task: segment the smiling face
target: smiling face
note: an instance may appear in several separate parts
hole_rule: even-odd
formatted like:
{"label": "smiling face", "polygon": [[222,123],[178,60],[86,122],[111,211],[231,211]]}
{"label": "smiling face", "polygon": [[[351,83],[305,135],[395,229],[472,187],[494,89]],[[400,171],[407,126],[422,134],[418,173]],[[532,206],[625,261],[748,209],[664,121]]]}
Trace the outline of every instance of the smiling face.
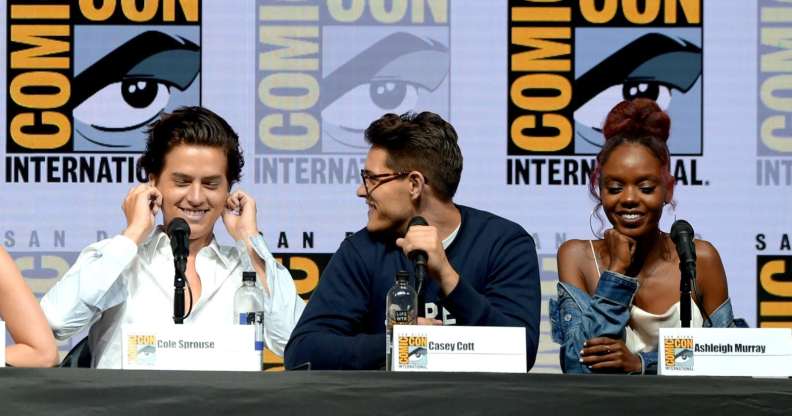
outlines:
{"label": "smiling face", "polygon": [[[366,184],[361,183],[357,189],[357,196],[365,199],[368,206],[368,217],[367,228],[369,232],[397,232],[405,227],[410,218],[415,215],[416,210],[413,205],[410,192],[411,188],[409,179],[405,176],[394,175],[382,177],[378,179],[368,180]],[[387,166],[386,162],[388,157],[387,151],[374,145],[369,151],[365,164],[365,174],[370,175],[379,175],[397,172],[393,169]],[[366,186],[370,192],[367,197]]]}
{"label": "smiling face", "polygon": [[211,240],[214,224],[224,211],[226,200],[229,195],[229,185],[226,177],[227,159],[222,149],[217,147],[183,144],[174,147],[166,154],[164,166],[160,175],[155,178],[155,185],[163,197],[162,208],[165,224],[169,224],[172,219],[180,217],[186,220],[190,227],[190,241],[200,240],[206,244]]}
{"label": "smiling face", "polygon": [[638,238],[649,235],[657,230],[664,204],[670,201],[672,196],[663,181],[662,163],[649,149],[642,145],[629,143],[624,143],[614,149],[603,166],[600,187],[601,202],[608,219],[616,230],[629,237]]}

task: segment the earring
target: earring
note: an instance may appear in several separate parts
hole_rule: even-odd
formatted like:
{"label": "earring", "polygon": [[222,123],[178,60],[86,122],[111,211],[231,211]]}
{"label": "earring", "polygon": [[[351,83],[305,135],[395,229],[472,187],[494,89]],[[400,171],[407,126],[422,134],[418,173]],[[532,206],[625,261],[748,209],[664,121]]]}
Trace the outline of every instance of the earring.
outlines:
{"label": "earring", "polygon": [[592,210],[589,217],[589,225],[593,236],[598,239],[599,239],[603,238],[595,232],[594,229],[592,221],[595,214],[599,207],[599,205],[596,205]]}
{"label": "earring", "polygon": [[[672,215],[673,216],[673,220],[672,224],[677,221],[677,217],[674,203],[664,202],[664,206],[663,209],[665,210],[666,206],[670,206],[670,212],[666,215],[663,216],[668,216]],[[660,224],[658,224],[658,229],[661,229]],[[671,226],[670,226],[666,228],[670,231]]]}

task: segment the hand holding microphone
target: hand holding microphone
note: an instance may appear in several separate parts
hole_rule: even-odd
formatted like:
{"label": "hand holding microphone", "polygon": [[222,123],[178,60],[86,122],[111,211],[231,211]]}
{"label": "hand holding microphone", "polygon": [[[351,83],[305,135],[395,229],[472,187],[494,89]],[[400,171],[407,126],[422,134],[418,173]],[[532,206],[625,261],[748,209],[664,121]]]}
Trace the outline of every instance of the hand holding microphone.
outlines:
{"label": "hand holding microphone", "polygon": [[396,240],[396,245],[402,249],[405,254],[415,262],[417,267],[420,263],[425,264],[428,277],[435,279],[440,284],[442,292],[446,295],[453,290],[458,282],[459,276],[450,264],[446,256],[437,228],[428,224],[422,217],[415,217],[410,221],[410,225],[404,237]]}

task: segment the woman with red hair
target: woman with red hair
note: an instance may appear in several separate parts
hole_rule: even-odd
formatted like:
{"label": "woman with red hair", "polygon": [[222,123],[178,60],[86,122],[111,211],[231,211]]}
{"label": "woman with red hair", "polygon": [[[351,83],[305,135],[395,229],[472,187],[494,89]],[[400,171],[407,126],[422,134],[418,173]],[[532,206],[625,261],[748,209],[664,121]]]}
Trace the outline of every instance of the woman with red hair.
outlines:
{"label": "woman with red hair", "polygon": [[[619,102],[608,114],[603,130],[606,141],[598,155],[590,183],[590,192],[598,203],[595,212],[601,207],[612,227],[598,240],[569,240],[561,246],[557,255],[559,280],[557,301],[551,299],[551,320],[554,340],[561,345],[561,366],[565,373],[655,373],[657,369],[657,348],[659,327],[680,327],[679,284],[680,280],[679,259],[672,239],[658,227],[665,206],[673,204],[674,179],[670,171],[670,156],[666,142],[669,136],[670,118],[650,99]],[[691,326],[733,326],[733,314],[728,296],[725,272],[717,250],[708,242],[696,239],[697,269]]]}

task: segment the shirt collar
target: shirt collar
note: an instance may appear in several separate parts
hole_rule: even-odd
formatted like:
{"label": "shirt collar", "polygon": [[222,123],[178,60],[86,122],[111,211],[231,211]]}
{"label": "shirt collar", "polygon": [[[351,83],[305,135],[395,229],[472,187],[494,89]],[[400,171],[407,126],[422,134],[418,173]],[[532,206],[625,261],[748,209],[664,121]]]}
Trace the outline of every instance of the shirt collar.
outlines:
{"label": "shirt collar", "polygon": [[[168,255],[172,255],[170,244],[170,239],[163,227],[159,225],[152,234],[143,244],[143,248],[142,253],[146,258],[150,262],[159,252]],[[200,250],[208,250],[208,255],[220,260],[226,268],[230,268],[240,259],[231,257],[238,257],[236,251],[224,252],[219,245],[214,235],[209,245]]]}

